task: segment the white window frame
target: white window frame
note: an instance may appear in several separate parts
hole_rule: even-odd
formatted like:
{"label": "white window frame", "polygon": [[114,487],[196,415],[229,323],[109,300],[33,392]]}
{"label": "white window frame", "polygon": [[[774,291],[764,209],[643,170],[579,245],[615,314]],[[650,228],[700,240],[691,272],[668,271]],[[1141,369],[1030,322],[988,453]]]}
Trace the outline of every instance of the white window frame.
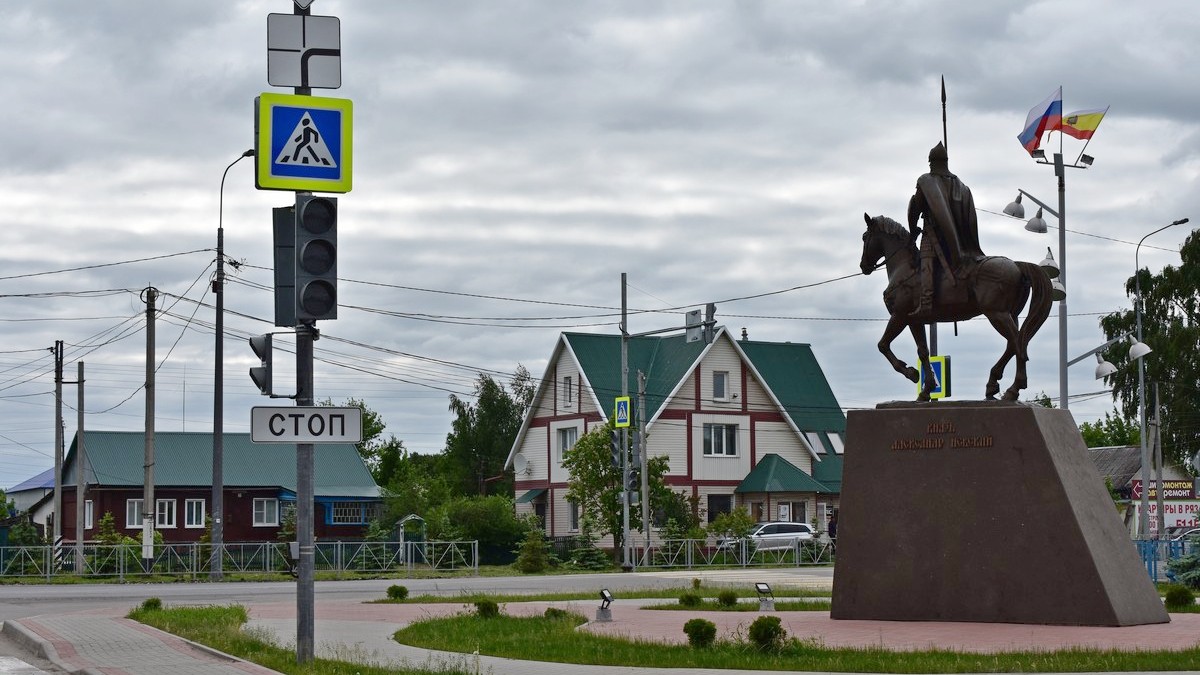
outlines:
{"label": "white window frame", "polygon": [[578,441],[580,435],[578,426],[566,426],[556,429],[556,437],[557,459],[560,464],[564,459],[568,451],[573,448]]}
{"label": "white window frame", "polygon": [[[187,529],[197,529],[205,527],[206,515],[206,500],[202,499],[185,499],[185,512],[184,527]],[[198,519],[193,517],[198,514]]]}
{"label": "white window frame", "polygon": [[84,526],[86,530],[94,529],[94,505],[93,500],[85,500],[84,509]]}
{"label": "white window frame", "polygon": [[702,454],[707,457],[739,457],[738,440],[740,430],[738,424],[712,422],[703,424],[703,445]]}
{"label": "white window frame", "polygon": [[126,516],[125,527],[128,529],[141,529],[143,526],[143,508],[144,500],[140,498],[136,499],[126,499]]}
{"label": "white window frame", "polygon": [[176,527],[177,499],[156,499],[156,504],[155,527],[158,529],[170,529]]}
{"label": "white window frame", "polygon": [[712,371],[712,397],[714,401],[727,402],[731,400],[730,387],[730,375],[729,371]]}
{"label": "white window frame", "polygon": [[568,375],[562,378],[562,382],[563,390],[561,399],[563,403],[564,408],[572,408],[574,403],[573,388],[573,377]]}
{"label": "white window frame", "polygon": [[[252,527],[277,527],[279,524],[279,506],[278,499],[272,498],[253,498],[252,521]],[[268,503],[272,511],[270,514],[266,513]]]}
{"label": "white window frame", "polygon": [[569,531],[576,532],[580,530],[580,508],[577,503],[568,501]]}

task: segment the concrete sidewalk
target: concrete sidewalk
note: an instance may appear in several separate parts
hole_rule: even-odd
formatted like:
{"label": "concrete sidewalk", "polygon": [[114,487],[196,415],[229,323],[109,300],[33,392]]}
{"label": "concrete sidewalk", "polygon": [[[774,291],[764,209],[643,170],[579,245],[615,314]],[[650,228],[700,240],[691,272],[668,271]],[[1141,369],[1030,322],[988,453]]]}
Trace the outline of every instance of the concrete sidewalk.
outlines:
{"label": "concrete sidewalk", "polygon": [[[884,647],[897,650],[936,648],[981,652],[1092,647],[1115,649],[1186,649],[1200,645],[1200,614],[1175,614],[1169,624],[1117,628],[991,624],[830,620],[827,612],[776,612],[790,636],[815,640],[827,646]],[[89,612],[37,617],[5,622],[4,631],[67,672],[95,675],[174,675],[273,672],[123,618],[128,608],[109,608]],[[680,675],[679,669],[570,665],[438,652],[399,645],[390,638],[393,632],[412,621],[463,612],[464,604],[366,604],[356,601],[318,601],[316,607],[316,652],[318,656],[389,666],[457,667],[466,671],[504,675],[599,675],[613,673],[644,675]],[[655,641],[684,643],[683,622],[698,615],[716,623],[720,638],[744,633],[758,613],[644,610],[640,601],[619,599],[612,607],[613,622],[589,624],[582,629],[601,634],[634,636]],[[295,643],[295,605],[291,602],[247,604],[250,620],[246,630],[259,631],[284,645]],[[597,602],[532,602],[504,604],[504,611],[512,616],[539,615],[551,604],[593,618]],[[740,671],[709,670],[692,672],[727,675]]]}

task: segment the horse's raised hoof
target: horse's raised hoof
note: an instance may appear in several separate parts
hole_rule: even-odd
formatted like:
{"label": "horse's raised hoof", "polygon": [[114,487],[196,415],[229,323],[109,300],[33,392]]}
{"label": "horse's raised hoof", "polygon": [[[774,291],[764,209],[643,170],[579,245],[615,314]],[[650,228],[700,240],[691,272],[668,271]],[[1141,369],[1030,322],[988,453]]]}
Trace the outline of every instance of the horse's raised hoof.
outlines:
{"label": "horse's raised hoof", "polygon": [[1004,397],[1003,395],[1002,400],[1007,401],[1014,401],[1018,400],[1019,395],[1019,391],[1010,390],[1005,392]]}
{"label": "horse's raised hoof", "polygon": [[914,383],[918,383],[920,378],[919,377],[919,373],[917,369],[910,366],[906,368],[904,373],[905,377]]}

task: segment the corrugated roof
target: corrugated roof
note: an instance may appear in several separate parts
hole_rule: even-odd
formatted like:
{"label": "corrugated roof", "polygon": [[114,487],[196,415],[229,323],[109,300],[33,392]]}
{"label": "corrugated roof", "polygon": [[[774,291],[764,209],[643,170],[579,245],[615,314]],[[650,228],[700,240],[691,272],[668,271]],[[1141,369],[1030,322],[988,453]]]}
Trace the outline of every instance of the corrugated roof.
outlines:
{"label": "corrugated roof", "polygon": [[1088,452],[1096,466],[1101,477],[1110,479],[1114,488],[1126,487],[1140,470],[1141,466],[1140,446],[1111,446],[1109,447],[1089,448]]}
{"label": "corrugated roof", "polygon": [[[809,344],[744,341],[735,342],[748,357],[794,423],[802,431],[820,431],[845,433],[845,416]],[[813,448],[819,453],[821,448]]]}
{"label": "corrugated roof", "polygon": [[738,493],[763,493],[796,492],[833,493],[836,491],[821,483],[778,455],[771,453],[763,456],[752,470],[734,491]]}
{"label": "corrugated roof", "polygon": [[[224,433],[223,438],[223,482],[228,487],[280,487],[294,491],[296,487],[296,461],[294,444],[253,444],[248,433]],[[212,486],[212,434],[201,432],[155,432],[155,486],[172,487]],[[136,486],[144,484],[144,433],[138,432],[85,431],[86,452],[90,471],[96,483],[103,486]],[[381,497],[380,491],[353,444],[318,444],[314,452],[314,488],[316,496]],[[63,482],[74,485],[74,459],[78,438],[72,440],[65,468],[67,475]]]}
{"label": "corrugated roof", "polygon": [[54,489],[54,468],[52,467],[40,473],[4,491],[9,494],[26,490],[47,489]]}
{"label": "corrugated roof", "polygon": [[[629,383],[627,389],[632,395],[637,393],[636,373],[640,370],[646,374],[646,403],[645,418],[650,421],[666,402],[667,398],[689,372],[707,346],[702,342],[688,343],[683,335],[663,337],[649,336],[629,339],[628,348]],[[621,339],[619,335],[605,335],[564,332],[563,336],[579,363],[604,414],[611,416],[613,401],[622,391],[620,362]]]}

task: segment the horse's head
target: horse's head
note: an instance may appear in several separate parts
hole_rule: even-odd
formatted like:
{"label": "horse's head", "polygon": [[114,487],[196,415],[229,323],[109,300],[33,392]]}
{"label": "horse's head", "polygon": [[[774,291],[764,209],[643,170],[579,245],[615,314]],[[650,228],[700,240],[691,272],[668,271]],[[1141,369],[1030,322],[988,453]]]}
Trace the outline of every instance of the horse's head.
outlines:
{"label": "horse's head", "polygon": [[879,242],[877,221],[878,217],[873,218],[864,212],[864,218],[867,228],[863,235],[863,245],[862,256],[860,260],[860,269],[864,275],[869,275],[874,271],[879,260],[884,256],[883,249]]}
{"label": "horse's head", "polygon": [[864,212],[864,217],[867,227],[863,235],[863,250],[860,262],[860,268],[863,274],[870,274],[880,266],[880,259],[885,260],[900,248],[905,246],[914,247],[906,228],[887,216],[883,215],[872,217]]}

